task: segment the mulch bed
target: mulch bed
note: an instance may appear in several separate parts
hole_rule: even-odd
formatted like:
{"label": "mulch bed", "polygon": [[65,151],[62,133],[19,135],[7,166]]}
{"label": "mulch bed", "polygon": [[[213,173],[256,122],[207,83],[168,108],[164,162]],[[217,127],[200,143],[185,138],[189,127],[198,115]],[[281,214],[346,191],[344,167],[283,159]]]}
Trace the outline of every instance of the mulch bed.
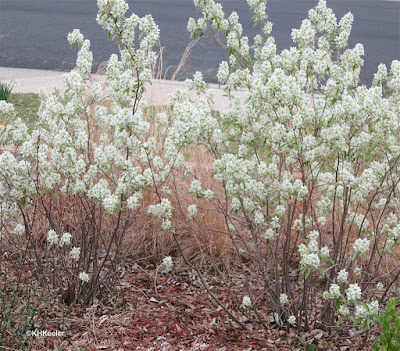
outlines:
{"label": "mulch bed", "polygon": [[[39,322],[34,324],[38,329],[49,330],[60,330],[63,323],[66,331],[63,337],[27,337],[28,350],[196,350],[281,350],[285,351],[299,349],[289,345],[294,343],[295,336],[288,338],[285,331],[274,329],[267,331],[260,325],[242,317],[249,329],[245,331],[229,318],[204,291],[192,285],[188,274],[173,274],[158,272],[153,269],[144,269],[137,266],[133,270],[124,274],[114,291],[107,292],[106,298],[85,310],[79,306],[66,306],[59,301],[41,313]],[[214,287],[213,292],[228,305],[235,306],[225,287]],[[240,316],[237,306],[236,313]],[[286,335],[282,338],[282,331]]]}
{"label": "mulch bed", "polygon": [[[59,331],[64,330],[64,336],[27,336],[24,350],[90,350],[155,350],[217,350],[221,351],[238,350],[248,351],[255,350],[280,350],[285,351],[301,349],[295,329],[279,329],[274,323],[266,330],[253,315],[248,318],[241,311],[239,305],[245,292],[243,287],[233,285],[228,288],[214,277],[207,276],[210,287],[215,295],[231,310],[235,313],[249,329],[244,331],[219,307],[199,285],[195,278],[195,274],[188,269],[173,273],[162,272],[153,267],[143,267],[133,264],[121,272],[118,283],[103,292],[102,298],[89,308],[84,308],[79,305],[66,306],[59,295],[47,301],[47,307],[41,308],[34,322],[35,330]],[[362,346],[361,338],[339,338],[330,340],[323,349],[344,351],[357,350],[369,350],[369,346]],[[306,335],[307,339],[321,339],[322,331],[315,328]],[[265,308],[259,311],[266,316],[270,310],[266,302]],[[4,350],[18,350],[9,344]],[[260,293],[256,290],[252,292],[254,297]]]}

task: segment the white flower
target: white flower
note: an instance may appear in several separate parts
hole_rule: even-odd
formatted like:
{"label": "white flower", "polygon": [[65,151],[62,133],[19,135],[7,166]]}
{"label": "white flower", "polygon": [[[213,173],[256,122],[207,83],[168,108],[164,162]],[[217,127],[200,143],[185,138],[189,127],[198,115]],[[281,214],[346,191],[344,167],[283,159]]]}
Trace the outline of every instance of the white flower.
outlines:
{"label": "white flower", "polygon": [[358,285],[359,284],[350,284],[347,290],[346,289],[347,299],[350,301],[355,301],[360,299],[362,294],[361,289]]}
{"label": "white flower", "polygon": [[277,233],[274,229],[270,228],[268,229],[267,229],[264,235],[264,239],[267,241],[273,240],[277,235]]}
{"label": "white flower", "polygon": [[242,306],[246,308],[249,308],[251,306],[252,302],[249,296],[244,296],[242,302]]}
{"label": "white flower", "polygon": [[61,238],[59,244],[60,246],[69,245],[71,242],[72,235],[69,233],[64,233]]}
{"label": "white flower", "polygon": [[169,219],[172,215],[172,206],[170,200],[163,198],[160,204],[152,205],[150,205],[148,209],[148,213],[160,219]]}
{"label": "white flower", "polygon": [[350,312],[348,307],[345,305],[340,305],[340,307],[338,311],[341,314],[345,316],[349,315]]}
{"label": "white flower", "polygon": [[359,277],[361,276],[362,271],[360,267],[355,267],[354,270],[354,274]]}
{"label": "white flower", "polygon": [[312,240],[308,243],[307,247],[308,245],[308,250],[311,252],[317,252],[319,247],[317,240]]}
{"label": "white flower", "polygon": [[15,115],[15,110],[13,105],[10,103],[5,102],[7,101],[1,100],[0,101],[0,113],[7,114]]}
{"label": "white flower", "polygon": [[89,275],[85,272],[81,272],[79,275],[79,279],[86,283],[89,281]]}
{"label": "white flower", "polygon": [[368,308],[370,314],[379,314],[379,307],[380,309],[379,302],[376,300],[373,301],[369,304],[367,304]]}
{"label": "white flower", "polygon": [[292,316],[289,316],[288,321],[289,324],[294,325],[296,322],[296,317],[294,315],[290,315]]}
{"label": "white flower", "polygon": [[354,242],[353,249],[356,254],[364,254],[368,251],[370,243],[370,240],[366,238],[363,239],[359,238]]}
{"label": "white flower", "polygon": [[381,290],[382,292],[385,288],[382,282],[380,282],[376,284],[376,289],[381,292]]}
{"label": "white flower", "polygon": [[94,82],[91,87],[92,93],[93,98],[98,102],[102,98],[103,92],[101,84],[98,82]]}
{"label": "white flower", "polygon": [[229,76],[229,67],[227,62],[226,61],[222,61],[219,66],[218,72],[217,74],[217,78],[220,84],[225,84]]}
{"label": "white flower", "polygon": [[285,206],[281,205],[278,205],[275,210],[275,215],[279,217],[281,217],[285,214],[286,210]]}
{"label": "white flower", "polygon": [[214,195],[214,192],[212,190],[208,189],[204,191],[203,194],[205,199],[209,201],[211,201]]}
{"label": "white flower", "polygon": [[173,261],[171,256],[168,256],[164,257],[164,258],[162,262],[162,266],[166,268],[167,270],[171,270],[173,266]]}
{"label": "white flower", "polygon": [[255,211],[254,214],[254,223],[257,225],[259,225],[265,221],[263,213],[260,211]]}
{"label": "white flower", "polygon": [[280,218],[277,216],[275,216],[271,218],[271,228],[276,229],[280,228],[281,226],[280,222]]}
{"label": "white flower", "polygon": [[119,203],[119,199],[117,195],[114,195],[116,194],[105,197],[103,200],[103,205],[106,212],[110,214],[114,212],[114,211],[117,207]]}
{"label": "white flower", "polygon": [[76,45],[80,46],[83,44],[84,38],[79,29],[74,29],[73,32],[69,33],[67,38],[68,42],[71,46],[76,44]]}
{"label": "white flower", "polygon": [[187,31],[189,32],[193,35],[197,29],[197,27],[196,22],[194,18],[190,17],[187,24]]}
{"label": "white flower", "polygon": [[70,255],[71,259],[76,260],[78,260],[80,255],[80,248],[78,247],[73,247],[70,252]]}
{"label": "white flower", "polygon": [[309,232],[307,236],[307,240],[308,239],[311,241],[317,240],[319,236],[319,232],[314,230],[314,231]]}
{"label": "white flower", "polygon": [[317,218],[317,223],[323,226],[324,225],[325,225],[327,220],[325,216],[321,216]]}
{"label": "white flower", "polygon": [[364,305],[360,304],[359,304],[355,307],[354,316],[355,314],[355,318],[365,318],[365,317],[367,314],[367,309]]}
{"label": "white flower", "polygon": [[47,241],[48,240],[50,246],[54,244],[57,244],[58,242],[58,238],[59,240],[57,233],[53,230],[49,230],[48,233]]}
{"label": "white flower", "polygon": [[330,252],[328,247],[326,246],[322,248],[321,247],[320,253],[323,258],[325,258],[329,256],[329,252]]}
{"label": "white flower", "polygon": [[302,259],[300,262],[301,265],[304,266],[310,267],[315,269],[319,267],[320,263],[320,259],[316,253],[310,253],[302,257]]}
{"label": "white flower", "polygon": [[307,255],[310,251],[306,245],[302,243],[301,245],[300,243],[298,250],[301,256],[303,257]]}
{"label": "white flower", "polygon": [[331,284],[330,288],[329,289],[329,294],[336,298],[337,298],[341,295],[340,290],[340,286],[336,284]]}
{"label": "white flower", "polygon": [[161,228],[162,230],[167,231],[171,231],[172,229],[172,224],[170,220],[168,219],[163,219],[162,221]]}
{"label": "white flower", "polygon": [[25,232],[25,227],[21,224],[17,224],[13,231],[14,234],[21,235]]}
{"label": "white flower", "polygon": [[342,270],[338,272],[337,277],[337,281],[340,283],[347,283],[348,281],[348,272],[344,269],[342,269]]}
{"label": "white flower", "polygon": [[280,304],[285,305],[285,304],[289,304],[290,302],[289,298],[288,298],[287,294],[283,293],[280,296]]}
{"label": "white flower", "polygon": [[190,219],[197,215],[197,208],[195,204],[192,204],[188,206],[188,218]]}
{"label": "white flower", "polygon": [[192,181],[188,192],[197,194],[201,193],[202,189],[201,188],[201,182],[198,180],[196,179]]}
{"label": "white flower", "polygon": [[139,206],[139,202],[142,197],[142,194],[138,192],[128,198],[127,201],[127,208],[129,209],[133,209]]}

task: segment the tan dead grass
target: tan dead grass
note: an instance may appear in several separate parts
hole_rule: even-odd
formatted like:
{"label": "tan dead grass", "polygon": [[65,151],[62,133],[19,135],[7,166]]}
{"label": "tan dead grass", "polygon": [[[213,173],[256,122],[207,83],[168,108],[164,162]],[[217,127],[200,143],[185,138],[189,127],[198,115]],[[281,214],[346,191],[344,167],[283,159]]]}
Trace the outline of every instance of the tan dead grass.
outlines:
{"label": "tan dead grass", "polygon": [[[159,230],[160,222],[151,218],[147,213],[147,208],[152,204],[157,203],[158,199],[154,191],[148,192],[143,201],[140,217],[144,219],[140,227],[136,227],[135,232],[125,244],[130,247],[134,256],[141,259],[148,258],[155,263],[159,264],[161,259],[167,255],[180,256],[180,247],[185,257],[193,264],[206,265],[215,264],[219,267],[226,267],[232,257],[233,252],[225,222],[224,216],[216,210],[214,205],[206,200],[197,198],[193,195],[187,193],[190,185],[190,179],[182,180],[182,170],[176,170],[168,183],[173,193],[170,199],[174,209],[172,221],[176,236],[179,242],[179,247],[172,233]],[[199,165],[193,168],[196,178],[200,180],[204,186],[213,190],[217,194],[219,184],[211,178],[211,166]],[[198,212],[198,217],[188,220],[187,207],[191,204],[196,204]]]}

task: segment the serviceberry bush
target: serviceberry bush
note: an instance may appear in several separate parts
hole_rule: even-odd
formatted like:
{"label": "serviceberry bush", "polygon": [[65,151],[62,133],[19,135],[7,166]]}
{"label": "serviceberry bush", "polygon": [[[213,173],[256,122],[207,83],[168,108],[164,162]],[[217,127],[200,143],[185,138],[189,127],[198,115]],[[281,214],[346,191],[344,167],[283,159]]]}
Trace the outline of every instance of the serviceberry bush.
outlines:
{"label": "serviceberry bush", "polygon": [[[174,119],[196,123],[196,142],[206,147],[213,157],[214,177],[224,188],[214,205],[225,216],[227,233],[234,243],[240,238],[263,284],[265,296],[259,299],[261,309],[266,295],[272,304],[276,324],[290,323],[305,331],[318,324],[327,328],[350,318],[356,324],[369,328],[372,316],[377,314],[382,301],[397,283],[400,272],[395,257],[399,239],[399,151],[400,61],[394,61],[389,69],[381,63],[370,87],[358,86],[364,51],[362,44],[346,48],[354,19],[350,12],[338,21],[324,0],[311,10],[299,29],[293,29],[292,36],[295,46],[278,53],[266,12],[266,0],[247,0],[256,26],[261,30],[253,39],[244,35],[238,14],[234,12],[226,17],[220,4],[212,0],[194,0],[195,5],[202,15],[197,21],[191,18],[187,27],[193,36],[208,36],[227,50],[229,60],[221,63],[216,77],[230,97],[230,106],[216,118],[211,113],[212,107],[206,98],[185,99],[174,104]],[[187,86],[200,92],[206,90],[198,72]],[[240,88],[247,89],[243,100],[231,93]],[[252,308],[257,309],[257,299],[250,296],[254,302]]]}
{"label": "serviceberry bush", "polygon": [[[121,44],[120,57],[112,55],[107,64],[107,81],[105,87],[91,78],[93,56],[90,50],[90,42],[76,29],[68,35],[68,43],[79,47],[75,69],[64,76],[65,92],[40,92],[41,103],[37,128],[31,132],[15,114],[13,106],[1,100],[0,111],[5,122],[0,129],[0,142],[13,147],[13,152],[5,151],[0,154],[1,230],[16,245],[25,245],[34,274],[55,289],[59,289],[67,303],[78,302],[88,305],[96,298],[101,290],[117,276],[124,256],[123,245],[126,235],[133,235],[132,229],[143,214],[138,214],[147,192],[154,193],[157,200],[147,210],[162,221],[163,228],[170,229],[171,202],[163,196],[166,182],[173,169],[182,164],[183,158],[180,150],[186,139],[171,120],[156,120],[148,117],[143,97],[146,85],[150,83],[152,66],[156,63],[157,55],[153,49],[158,42],[159,30],[150,15],[139,17],[134,14],[129,17],[124,16],[129,6],[123,1],[98,1],[97,22]],[[153,136],[156,127],[163,135],[157,139]]]}

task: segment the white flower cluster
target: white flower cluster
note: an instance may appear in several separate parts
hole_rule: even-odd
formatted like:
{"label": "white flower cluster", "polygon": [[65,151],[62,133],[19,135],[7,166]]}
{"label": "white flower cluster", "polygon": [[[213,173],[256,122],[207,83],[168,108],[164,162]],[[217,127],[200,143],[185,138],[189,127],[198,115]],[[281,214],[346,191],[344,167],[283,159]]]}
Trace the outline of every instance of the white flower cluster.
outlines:
{"label": "white flower cluster", "polygon": [[337,276],[337,280],[338,282],[343,284],[344,283],[348,283],[348,272],[344,269],[342,269],[342,270],[338,272]]}
{"label": "white flower cluster", "polygon": [[188,219],[191,219],[197,215],[197,206],[194,204],[192,204],[188,206]]}
{"label": "white flower cluster", "polygon": [[57,244],[59,239],[57,234],[56,231],[55,231],[51,229],[51,230],[48,231],[48,235],[47,239],[49,243],[50,246],[55,245]]}
{"label": "white flower cluster", "polygon": [[14,229],[13,232],[15,234],[20,235],[24,234],[25,230],[25,227],[21,224],[17,224]]}
{"label": "white flower cluster", "polygon": [[323,296],[325,300],[336,298],[339,298],[341,295],[341,289],[339,285],[337,284],[331,284],[329,290],[324,292]]}
{"label": "white flower cluster", "polygon": [[319,267],[320,263],[320,259],[317,253],[309,253],[302,256],[300,263],[300,265],[304,267],[309,267],[315,269],[316,269]]}
{"label": "white flower cluster", "polygon": [[368,315],[378,315],[379,313],[379,303],[376,299],[370,303],[364,304],[358,304],[356,305],[354,314],[355,318],[359,318],[364,319],[368,317]]}
{"label": "white flower cluster", "polygon": [[78,70],[82,76],[82,77],[87,78],[91,71],[93,59],[92,51],[91,53],[90,48],[90,41],[85,39],[80,50],[78,53],[76,64],[76,70]]}
{"label": "white flower cluster", "polygon": [[319,236],[318,231],[313,231],[309,232],[307,236],[308,244],[300,244],[298,250],[302,258],[300,262],[300,266],[304,269],[315,269],[319,268],[322,259],[329,257],[329,247],[324,247],[319,251],[319,245],[317,240]]}
{"label": "white flower cluster", "polygon": [[276,236],[277,238],[278,233],[273,229],[272,228],[268,228],[265,233],[264,235],[264,239],[268,242],[269,242],[275,238]]}
{"label": "white flower cluster", "polygon": [[354,242],[353,247],[353,249],[356,255],[357,254],[362,255],[366,253],[368,251],[370,244],[370,240],[366,238],[363,239],[359,238]]}
{"label": "white flower cluster", "polygon": [[[15,115],[15,111],[14,106],[10,103],[8,103],[4,100],[0,100],[0,113],[4,115]],[[4,125],[3,128],[5,128]]]}
{"label": "white flower cluster", "polygon": [[336,298],[340,296],[341,295],[340,290],[340,286],[336,284],[331,284],[331,285],[329,289],[329,294]]}
{"label": "white flower cluster", "polygon": [[201,92],[205,92],[205,90],[207,87],[207,86],[203,79],[202,73],[198,71],[196,71],[196,73],[194,75],[193,80],[189,79],[186,79],[185,83],[190,90],[195,89]]}
{"label": "white flower cluster", "polygon": [[199,180],[195,179],[191,182],[191,184],[189,189],[189,193],[193,193],[197,195],[199,197],[204,198],[210,201],[211,201],[214,195],[214,193],[213,191],[209,189],[206,190],[202,190],[201,182]]}
{"label": "white flower cluster", "polygon": [[287,294],[283,293],[280,296],[279,300],[281,305],[290,304],[290,299],[289,299]]}
{"label": "white flower cluster", "polygon": [[248,296],[244,296],[242,302],[242,304],[241,305],[246,308],[250,308],[252,304],[251,298]]}
{"label": "white flower cluster", "polygon": [[354,283],[356,284],[350,284],[347,290],[346,291],[347,299],[350,301],[356,301],[361,299],[362,292],[361,289],[358,284]]}
{"label": "white flower cluster", "polygon": [[159,219],[170,219],[172,215],[172,208],[173,210],[171,203],[169,199],[163,198],[159,204],[154,205],[150,205],[148,209],[148,213],[151,214]]}
{"label": "white flower cluster", "polygon": [[70,255],[71,259],[75,260],[75,261],[79,260],[80,254],[80,248],[78,247],[73,247],[70,252]]}
{"label": "white flower cluster", "polygon": [[76,45],[80,46],[83,44],[84,38],[79,29],[74,29],[73,32],[69,33],[67,38],[68,42],[71,46]]}
{"label": "white flower cluster", "polygon": [[64,233],[61,237],[59,243],[60,246],[65,246],[70,245],[72,237],[72,235],[71,234],[67,232],[68,233]]}
{"label": "white flower cluster", "polygon": [[288,323],[292,325],[294,325],[296,322],[296,317],[293,315],[292,315],[288,317]]}
{"label": "white flower cluster", "polygon": [[171,256],[168,256],[164,257],[164,258],[162,262],[162,266],[168,270],[171,270],[173,266],[173,261]]}
{"label": "white flower cluster", "polygon": [[85,283],[89,282],[90,278],[88,274],[85,272],[81,272],[79,275],[79,279],[83,281]]}
{"label": "white flower cluster", "polygon": [[142,194],[139,192],[138,192],[134,194],[127,199],[127,208],[132,209],[133,209],[139,206],[139,202],[142,197]]}

